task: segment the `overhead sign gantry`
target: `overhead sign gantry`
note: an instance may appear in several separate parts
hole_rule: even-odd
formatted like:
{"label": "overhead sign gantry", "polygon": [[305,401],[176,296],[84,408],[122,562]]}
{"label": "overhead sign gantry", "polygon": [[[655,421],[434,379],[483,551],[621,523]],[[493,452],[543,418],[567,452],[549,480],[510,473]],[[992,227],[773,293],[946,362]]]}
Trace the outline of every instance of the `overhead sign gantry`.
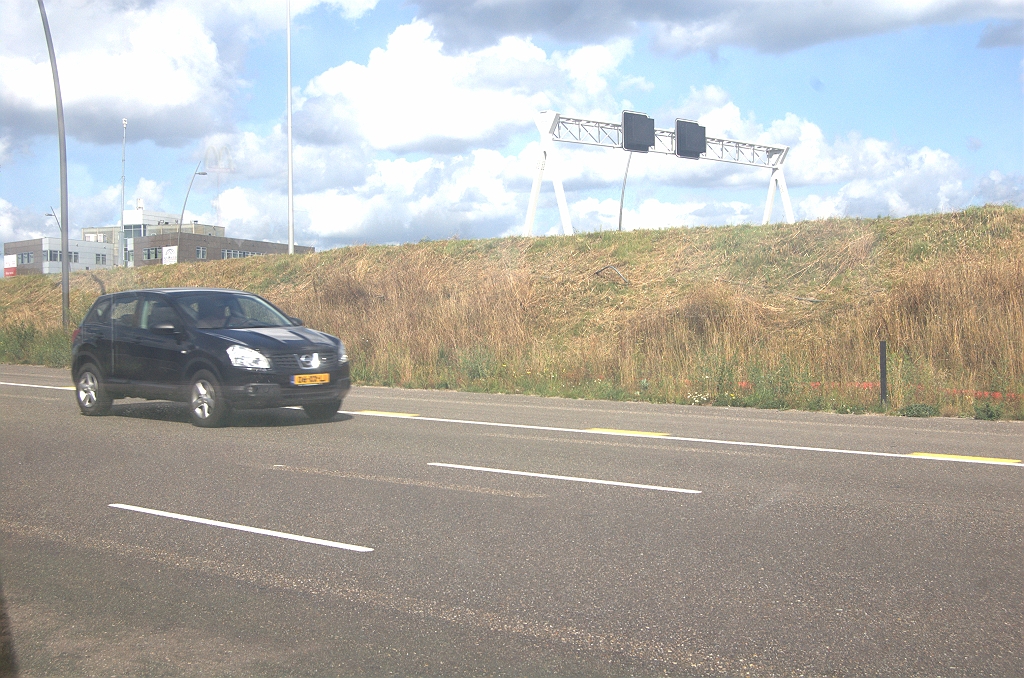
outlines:
{"label": "overhead sign gantry", "polygon": [[655,152],[696,160],[708,160],[771,169],[771,174],[762,224],[767,224],[771,217],[776,189],[780,192],[787,223],[795,222],[782,166],[790,147],[754,143],[706,136],[705,128],[694,121],[677,119],[675,129],[656,129],[652,119],[642,113],[623,111],[621,123],[614,123],[567,117],[553,111],[542,111],[535,119],[541,138],[541,154],[533,184],[523,234],[531,236],[541,186],[546,172],[554,187],[563,233],[569,235],[573,233],[563,187],[557,164],[550,166],[554,155],[554,141],[621,149],[633,152]]}

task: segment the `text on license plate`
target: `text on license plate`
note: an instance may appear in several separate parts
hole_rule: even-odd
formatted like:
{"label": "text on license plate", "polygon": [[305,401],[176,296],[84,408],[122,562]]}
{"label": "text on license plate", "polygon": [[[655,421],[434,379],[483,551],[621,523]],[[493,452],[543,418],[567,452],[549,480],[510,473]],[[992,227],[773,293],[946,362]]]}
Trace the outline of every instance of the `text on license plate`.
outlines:
{"label": "text on license plate", "polygon": [[292,384],[297,385],[306,385],[325,384],[330,382],[330,373],[320,373],[318,374],[312,374],[294,375],[292,378]]}

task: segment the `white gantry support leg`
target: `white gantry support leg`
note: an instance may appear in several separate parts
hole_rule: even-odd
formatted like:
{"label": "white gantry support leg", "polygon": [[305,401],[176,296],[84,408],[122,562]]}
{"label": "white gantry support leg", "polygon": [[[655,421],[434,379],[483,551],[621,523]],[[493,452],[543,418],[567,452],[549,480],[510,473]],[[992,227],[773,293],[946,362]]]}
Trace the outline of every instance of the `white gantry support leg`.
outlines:
{"label": "white gantry support leg", "polygon": [[[573,235],[573,231],[570,220],[570,216],[568,207],[561,178],[557,171],[558,167],[556,162],[554,167],[549,167],[549,174],[554,187],[559,212],[563,235]],[[549,152],[548,158],[551,159]]]}
{"label": "white gantry support leg", "polygon": [[774,202],[775,192],[777,187],[782,198],[782,202],[786,220],[790,224],[796,223],[793,212],[787,186],[782,168],[777,167],[772,169],[769,185],[762,225],[768,224],[771,218]]}
{"label": "white gantry support leg", "polygon": [[557,162],[553,163],[554,149],[554,142],[553,133],[558,121],[558,113],[547,111],[543,111],[534,119],[541,137],[541,153],[531,192],[523,233],[528,237],[533,234],[533,228],[540,191],[546,170],[554,188],[559,211],[562,230],[565,235],[573,234],[568,207],[561,178],[557,171]]}
{"label": "white gantry support leg", "polygon": [[537,165],[537,172],[534,178],[530,196],[529,203],[524,226],[523,235],[527,237],[532,236],[533,226],[546,163],[547,153],[542,149]]}

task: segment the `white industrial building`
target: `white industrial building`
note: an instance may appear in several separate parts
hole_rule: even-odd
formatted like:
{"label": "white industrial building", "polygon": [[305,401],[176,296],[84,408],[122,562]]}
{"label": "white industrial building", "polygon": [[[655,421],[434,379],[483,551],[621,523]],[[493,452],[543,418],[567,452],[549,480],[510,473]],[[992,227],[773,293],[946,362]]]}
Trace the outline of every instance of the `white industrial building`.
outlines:
{"label": "white industrial building", "polygon": [[[4,243],[4,272],[6,278],[13,275],[61,273],[63,256],[61,249],[61,237],[44,237],[39,239]],[[68,240],[68,257],[71,271],[80,271],[113,268],[117,251],[113,243],[79,240]]]}

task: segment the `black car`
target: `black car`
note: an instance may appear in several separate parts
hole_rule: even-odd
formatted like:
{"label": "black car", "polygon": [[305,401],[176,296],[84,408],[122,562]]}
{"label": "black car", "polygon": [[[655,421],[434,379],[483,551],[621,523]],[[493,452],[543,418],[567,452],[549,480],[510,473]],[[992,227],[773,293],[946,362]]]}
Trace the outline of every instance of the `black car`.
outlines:
{"label": "black car", "polygon": [[183,288],[137,290],[100,296],[72,337],[72,372],[79,407],[84,415],[107,414],[114,399],[128,397],[188,402],[191,420],[196,426],[210,427],[222,424],[231,410],[299,405],[316,422],[332,419],[350,388],[350,368],[343,343],[335,337],[306,327],[257,295],[235,290]]}

